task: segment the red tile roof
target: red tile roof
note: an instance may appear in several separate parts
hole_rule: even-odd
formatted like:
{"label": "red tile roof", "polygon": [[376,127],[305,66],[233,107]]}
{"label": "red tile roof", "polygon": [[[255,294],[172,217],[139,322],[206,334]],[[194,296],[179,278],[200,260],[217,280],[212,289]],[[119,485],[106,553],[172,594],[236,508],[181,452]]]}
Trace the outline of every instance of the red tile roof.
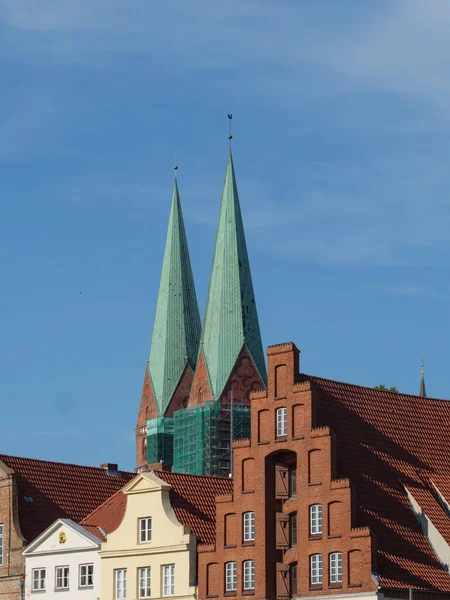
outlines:
{"label": "red tile roof", "polygon": [[378,557],[379,584],[384,587],[397,588],[412,587],[450,592],[450,576],[439,563],[410,506],[405,490],[405,485],[423,510],[445,539],[450,544],[450,520],[439,501],[433,482],[448,502],[450,499],[450,401],[425,398],[332,381],[313,376],[301,375],[300,380],[310,380],[319,392],[318,426],[329,425],[337,435],[337,477],[349,477],[356,490],[358,526],[369,526],[375,535]]}
{"label": "red tile roof", "polygon": [[162,471],[154,471],[158,477],[171,485],[170,498],[173,509],[180,523],[190,527],[192,532],[197,538],[199,543],[210,544],[215,544],[215,530],[216,508],[215,497],[232,494],[233,488],[233,480],[228,478],[185,474]]}
{"label": "red tile roof", "polygon": [[[227,478],[184,474],[161,471],[154,471],[156,476],[171,486],[170,495],[171,504],[178,519],[183,525],[190,527],[192,534],[196,536],[199,543],[213,544],[215,540],[215,523],[216,507],[215,500],[216,496],[232,494],[232,480]],[[99,526],[108,534],[115,530],[120,524],[124,516],[126,507],[126,496],[123,492],[119,491],[85,518],[81,523],[82,527],[91,526],[89,527]]]}
{"label": "red tile roof", "polygon": [[109,498],[83,519],[80,524],[86,528],[99,527],[107,534],[112,533],[121,523],[125,514],[127,503],[127,496],[120,490]]}
{"label": "red tile roof", "polygon": [[0,460],[15,472],[18,488],[19,519],[22,532],[29,543],[58,518],[69,518],[76,522],[80,521],[94,509],[126,484],[136,474],[120,471],[118,475],[110,475],[105,469],[94,467],[39,460],[34,459],[0,455]]}

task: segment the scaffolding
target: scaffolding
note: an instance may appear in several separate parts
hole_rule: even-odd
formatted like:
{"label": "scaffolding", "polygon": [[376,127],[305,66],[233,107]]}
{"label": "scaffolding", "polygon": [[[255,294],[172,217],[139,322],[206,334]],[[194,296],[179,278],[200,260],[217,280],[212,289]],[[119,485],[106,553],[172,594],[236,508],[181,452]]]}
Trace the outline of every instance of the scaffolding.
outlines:
{"label": "scaffolding", "polygon": [[173,452],[174,460],[173,464],[175,472],[209,475],[232,476],[232,441],[250,437],[250,407],[234,403],[221,403],[217,401],[211,401],[200,405],[175,412],[173,420]]}
{"label": "scaffolding", "polygon": [[173,418],[163,417],[158,417],[147,421],[147,464],[158,463],[173,464],[173,433],[174,429]]}

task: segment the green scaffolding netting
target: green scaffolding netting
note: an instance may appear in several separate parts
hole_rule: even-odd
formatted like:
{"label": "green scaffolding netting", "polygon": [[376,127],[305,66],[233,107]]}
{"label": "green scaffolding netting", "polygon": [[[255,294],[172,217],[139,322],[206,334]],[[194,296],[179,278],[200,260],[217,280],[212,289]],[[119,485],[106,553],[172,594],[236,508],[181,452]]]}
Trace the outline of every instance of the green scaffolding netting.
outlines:
{"label": "green scaffolding netting", "polygon": [[173,464],[173,436],[174,426],[172,418],[164,417],[158,417],[147,421],[147,463],[161,463]]}

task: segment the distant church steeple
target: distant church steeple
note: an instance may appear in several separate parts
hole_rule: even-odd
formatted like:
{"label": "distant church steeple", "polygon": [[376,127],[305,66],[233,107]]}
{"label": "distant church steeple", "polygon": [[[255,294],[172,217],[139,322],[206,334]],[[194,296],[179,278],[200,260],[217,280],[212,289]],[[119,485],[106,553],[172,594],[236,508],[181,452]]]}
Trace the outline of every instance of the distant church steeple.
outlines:
{"label": "distant church steeple", "polygon": [[[147,420],[160,417],[172,416],[174,411],[186,404],[195,369],[199,346],[201,325],[183,218],[176,176],[175,178],[157,304],[149,359],[146,370],[137,427],[137,466],[143,466],[147,461],[146,436]],[[153,463],[164,462],[162,457],[152,457],[148,459]]]}
{"label": "distant church steeple", "polygon": [[267,379],[265,360],[261,337],[241,212],[231,149],[230,146],[229,152],[213,261],[201,338],[202,340],[198,364],[190,399],[190,406],[214,399],[229,400],[232,395],[235,401],[247,401],[249,392],[253,389],[265,386]]}
{"label": "distant church steeple", "polygon": [[422,397],[426,398],[427,397],[425,381],[424,374],[424,364],[423,359],[422,357],[421,368],[421,374],[420,387],[420,391],[419,395]]}

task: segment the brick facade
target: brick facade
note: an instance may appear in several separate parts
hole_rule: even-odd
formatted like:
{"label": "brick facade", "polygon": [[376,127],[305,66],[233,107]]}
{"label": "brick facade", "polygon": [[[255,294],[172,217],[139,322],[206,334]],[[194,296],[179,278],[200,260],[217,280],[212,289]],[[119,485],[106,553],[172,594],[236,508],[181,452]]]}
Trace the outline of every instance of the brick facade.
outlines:
{"label": "brick facade", "polygon": [[22,552],[24,547],[25,541],[20,529],[18,517],[18,495],[16,477],[13,471],[0,461],[0,525],[3,525],[3,541],[2,564],[0,567],[0,597],[4,600],[19,600],[20,596],[20,587],[23,583],[24,563]]}
{"label": "brick facade", "polygon": [[[216,502],[216,545],[199,547],[199,598],[239,596],[251,595],[256,599],[286,599],[292,597],[354,592],[371,592],[377,589],[371,575],[374,569],[375,545],[368,528],[356,528],[353,491],[348,479],[337,479],[334,436],[329,428],[315,428],[318,397],[309,383],[296,383],[299,370],[299,352],[293,343],[268,348],[268,390],[251,393],[251,439],[234,442],[234,486],[232,495],[218,498]],[[330,582],[329,555],[336,552],[342,553],[342,582]],[[225,591],[225,564],[231,561],[237,562],[237,587],[235,592]],[[314,535],[310,533],[310,505],[322,505],[322,533]],[[243,563],[253,559],[255,567],[255,590],[243,590]],[[322,584],[311,583],[310,558],[314,553],[322,555]],[[243,541],[243,514],[253,511],[255,522],[254,541]],[[286,435],[277,435],[277,411],[280,407],[286,409]],[[292,531],[296,516],[296,541]]]}

